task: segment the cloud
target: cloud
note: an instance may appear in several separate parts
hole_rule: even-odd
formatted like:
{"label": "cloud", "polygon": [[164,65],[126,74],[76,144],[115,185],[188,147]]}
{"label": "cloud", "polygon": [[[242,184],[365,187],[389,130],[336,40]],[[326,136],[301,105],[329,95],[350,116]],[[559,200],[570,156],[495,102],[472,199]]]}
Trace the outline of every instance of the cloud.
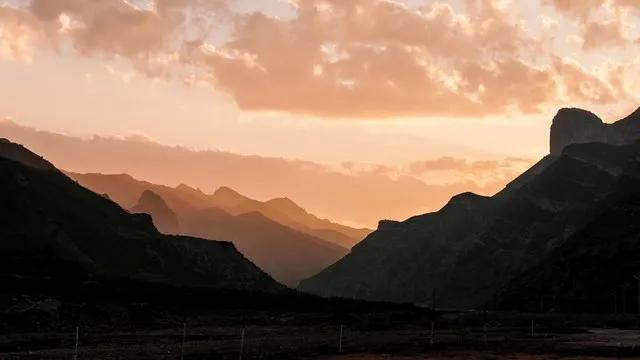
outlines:
{"label": "cloud", "polygon": [[578,21],[581,28],[583,44],[583,49],[590,51],[606,47],[619,46],[624,46],[632,42],[626,29],[631,21],[629,18],[630,14],[640,12],[640,2],[633,0],[545,0],[546,3],[551,5],[561,12]]}
{"label": "cloud", "polygon": [[[523,53],[532,52],[536,47],[535,41],[527,37],[519,25],[506,22],[504,14],[490,1],[479,2],[466,17],[458,14],[449,6],[437,3],[418,11],[407,8],[395,1],[298,1],[298,16],[290,20],[280,20],[256,13],[238,17],[234,39],[217,50],[203,53],[203,61],[216,75],[215,84],[233,94],[241,108],[252,110],[277,110],[323,116],[348,117],[374,117],[434,115],[473,116],[503,113],[514,107],[524,112],[533,112],[552,98],[554,84],[550,70],[537,68],[520,60]],[[523,80],[516,83],[514,77]]]}
{"label": "cloud", "polygon": [[[44,43],[57,48],[63,40],[68,40],[79,55],[102,58],[126,58],[140,71],[149,76],[169,76],[182,78],[190,83],[208,83],[231,94],[241,109],[253,111],[276,111],[325,117],[370,118],[433,116],[480,117],[516,113],[536,113],[564,101],[594,99],[600,103],[614,103],[619,99],[608,95],[619,93],[610,79],[553,54],[543,39],[532,35],[510,9],[511,3],[492,0],[464,0],[464,12],[438,0],[415,8],[397,1],[379,0],[319,0],[289,1],[295,8],[295,16],[277,17],[258,11],[233,12],[230,0],[155,0],[142,7],[136,2],[120,0],[32,0],[27,6],[18,8],[0,7],[0,16],[9,20],[0,25],[0,57],[29,60],[29,46]],[[619,22],[592,22],[584,24],[584,49],[589,50],[617,44],[626,39],[624,28]],[[589,19],[595,7],[608,5],[611,0],[544,0],[562,12],[581,19]],[[617,0],[613,8],[616,15],[630,11],[634,1]],[[218,36],[225,31],[231,31],[229,36]]]}
{"label": "cloud", "polygon": [[619,21],[611,21],[605,23],[593,22],[589,22],[584,26],[583,33],[583,46],[585,50],[589,50],[596,49],[608,46],[619,46],[629,43]]}
{"label": "cloud", "polygon": [[512,172],[512,170],[533,164],[535,160],[520,158],[506,158],[502,160],[486,160],[470,161],[465,159],[450,157],[442,157],[437,159],[420,161],[410,163],[408,167],[412,174],[417,175],[436,172],[449,171],[456,172],[462,174],[467,174],[480,176],[484,173],[492,173],[494,174],[506,171]]}
{"label": "cloud", "polygon": [[7,6],[0,6],[0,60],[6,60],[23,61],[28,63],[32,61],[32,49],[35,45],[36,40],[42,38],[46,38],[46,29],[37,20],[32,14],[22,11],[19,9]]}

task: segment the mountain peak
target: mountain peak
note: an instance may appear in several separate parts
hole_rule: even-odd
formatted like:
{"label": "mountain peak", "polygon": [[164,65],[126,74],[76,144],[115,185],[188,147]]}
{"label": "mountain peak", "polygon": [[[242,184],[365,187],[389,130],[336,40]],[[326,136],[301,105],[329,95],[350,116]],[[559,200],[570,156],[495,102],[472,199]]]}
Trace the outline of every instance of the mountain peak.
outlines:
{"label": "mountain peak", "polygon": [[184,184],[179,184],[175,189],[182,192],[192,192],[190,193],[196,192],[200,194],[204,194],[200,189],[192,187],[188,185]]}
{"label": "mountain peak", "polygon": [[266,203],[274,207],[279,211],[286,213],[298,213],[302,212],[306,214],[308,212],[292,200],[286,197],[282,197],[280,198],[275,198],[268,201]]}
{"label": "mountain peak", "polygon": [[640,138],[640,108],[625,118],[613,124],[606,124],[596,115],[591,112],[582,109],[572,108],[565,108],[560,110],[554,118],[551,128],[550,145],[550,150],[552,155],[561,155],[563,150],[566,146],[571,144],[596,142],[617,145],[629,144],[634,142]]}
{"label": "mountain peak", "polygon": [[214,197],[215,195],[220,196],[225,196],[229,195],[245,197],[243,195],[231,188],[226,186],[221,186],[223,187],[219,187],[214,193]]}
{"label": "mountain peak", "polygon": [[607,137],[605,126],[602,120],[595,114],[586,110],[575,108],[563,108],[554,116],[551,128],[550,145],[550,152],[554,155],[561,155],[562,151],[567,145],[575,143],[594,142],[605,142]]}
{"label": "mountain peak", "polygon": [[232,208],[238,206],[240,206],[252,200],[227,186],[224,186],[217,189],[212,196],[214,203],[218,206],[225,208]]}
{"label": "mountain peak", "polygon": [[168,234],[175,234],[179,233],[179,226],[176,214],[171,210],[162,197],[150,190],[145,190],[141,195],[137,204],[130,211],[134,213],[145,213],[151,215],[154,224],[160,232]]}

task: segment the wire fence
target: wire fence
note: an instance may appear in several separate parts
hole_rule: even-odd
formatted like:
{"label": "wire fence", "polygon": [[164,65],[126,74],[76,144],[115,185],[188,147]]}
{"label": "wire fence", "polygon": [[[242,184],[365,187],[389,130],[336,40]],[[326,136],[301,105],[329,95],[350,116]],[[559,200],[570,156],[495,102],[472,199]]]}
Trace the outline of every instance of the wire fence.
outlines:
{"label": "wire fence", "polygon": [[246,326],[219,326],[182,324],[182,326],[165,329],[115,332],[99,332],[89,328],[76,327],[74,332],[54,334],[33,334],[11,335],[12,339],[4,338],[0,354],[0,359],[163,359],[262,359],[311,356],[334,356],[351,353],[382,352],[391,353],[402,351],[427,352],[445,348],[502,349],[509,346],[525,348],[538,347],[546,343],[562,344],[586,349],[590,343],[600,348],[608,346],[618,352],[623,351],[640,356],[640,332],[637,327],[624,330],[593,328],[588,331],[560,331],[552,324],[533,318],[525,324],[505,324],[494,320],[468,326],[452,323],[439,323],[435,321],[423,326],[393,327],[386,329],[365,329],[344,324],[328,324],[309,326],[256,325]]}

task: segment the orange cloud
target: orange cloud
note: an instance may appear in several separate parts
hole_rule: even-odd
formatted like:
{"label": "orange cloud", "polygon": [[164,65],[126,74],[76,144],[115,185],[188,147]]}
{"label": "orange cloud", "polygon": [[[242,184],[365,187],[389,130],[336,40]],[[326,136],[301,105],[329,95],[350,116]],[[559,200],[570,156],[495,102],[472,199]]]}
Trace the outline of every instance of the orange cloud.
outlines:
{"label": "orange cloud", "polygon": [[[481,2],[466,16],[457,15],[450,6],[437,3],[418,12],[391,1],[307,1],[298,3],[298,16],[291,20],[280,20],[257,13],[239,17],[234,39],[220,48],[203,52],[202,59],[216,73],[215,84],[232,93],[241,108],[253,110],[277,110],[325,116],[350,117],[374,117],[432,115],[472,116],[502,113],[513,107],[525,112],[533,112],[552,98],[554,85],[550,69],[539,69],[520,60],[521,55],[536,48],[535,41],[527,37],[519,26],[506,22],[502,12],[489,1]],[[515,83],[514,78],[524,80]]]}
{"label": "orange cloud", "polygon": [[491,160],[469,161],[465,159],[450,157],[442,157],[434,160],[428,160],[416,162],[409,164],[409,170],[416,175],[440,171],[451,171],[463,174],[471,174],[480,175],[485,172],[494,174],[505,171],[511,172],[516,167],[521,167],[533,164],[535,161],[531,159],[513,158],[506,158],[502,160]]}
{"label": "orange cloud", "polygon": [[[14,8],[9,18],[31,18],[26,28],[33,32],[69,39],[78,53],[85,56],[122,57],[130,59],[137,69],[151,76],[173,75],[188,78],[182,70],[189,69],[188,81],[207,82],[231,94],[240,108],[247,110],[270,110],[330,117],[462,116],[467,117],[498,115],[514,112],[533,113],[567,99],[594,99],[601,103],[616,103],[614,84],[582,68],[574,67],[546,51],[542,40],[535,38],[498,3],[492,0],[465,0],[465,13],[458,13],[449,5],[437,2],[415,9],[394,1],[378,0],[317,0],[295,1],[297,16],[286,19],[269,16],[261,12],[233,13],[225,0],[156,0],[144,8],[125,1],[105,0],[33,0],[27,8]],[[621,27],[614,23],[590,23],[585,29],[584,47],[589,49],[617,43],[623,38]],[[561,11],[584,17],[606,0],[549,0]],[[223,23],[233,29],[232,35],[214,46],[211,38]],[[24,53],[22,46],[10,46],[4,53]],[[615,2],[626,8],[631,6],[623,0]],[[4,32],[19,32],[13,27]]]}
{"label": "orange cloud", "polygon": [[623,32],[621,24],[618,20],[604,23],[592,22],[585,24],[583,31],[583,46],[585,50],[590,50],[612,45],[614,46],[627,44],[628,40]]}
{"label": "orange cloud", "polygon": [[[629,44],[631,41],[625,31],[625,24],[629,12],[640,10],[640,3],[635,0],[545,0],[550,4],[560,11],[580,21],[583,40],[583,50],[593,50],[610,46],[623,46]],[[608,11],[611,15],[612,19],[606,20],[598,19],[597,12],[604,9]]]}

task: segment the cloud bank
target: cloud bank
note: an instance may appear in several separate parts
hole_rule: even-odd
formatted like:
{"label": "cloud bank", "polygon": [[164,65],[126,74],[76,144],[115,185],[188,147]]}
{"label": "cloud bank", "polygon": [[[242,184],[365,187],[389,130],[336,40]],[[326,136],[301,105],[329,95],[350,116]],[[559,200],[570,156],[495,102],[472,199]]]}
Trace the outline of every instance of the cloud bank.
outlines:
{"label": "cloud bank", "polygon": [[[551,45],[550,34],[564,33],[565,28],[546,29],[539,33],[529,30],[536,15],[523,15],[522,2],[487,0],[462,0],[457,7],[447,1],[433,1],[417,7],[393,0],[291,0],[294,16],[280,17],[260,11],[234,11],[234,0],[32,0],[13,6],[0,6],[0,57],[26,61],[32,60],[34,48],[46,47],[60,50],[69,45],[78,55],[108,59],[115,57],[128,59],[140,71],[149,76],[178,76],[189,82],[207,83],[230,94],[241,109],[255,111],[278,111],[315,116],[377,118],[431,116],[477,117],[518,113],[536,113],[560,103],[612,104],[635,100],[626,83],[618,81],[623,64],[603,60],[597,64],[587,64]],[[583,52],[596,52],[615,47],[637,47],[631,31],[633,19],[637,20],[639,4],[634,0],[538,0],[542,9],[552,9],[553,15],[580,27],[579,39]]]}

